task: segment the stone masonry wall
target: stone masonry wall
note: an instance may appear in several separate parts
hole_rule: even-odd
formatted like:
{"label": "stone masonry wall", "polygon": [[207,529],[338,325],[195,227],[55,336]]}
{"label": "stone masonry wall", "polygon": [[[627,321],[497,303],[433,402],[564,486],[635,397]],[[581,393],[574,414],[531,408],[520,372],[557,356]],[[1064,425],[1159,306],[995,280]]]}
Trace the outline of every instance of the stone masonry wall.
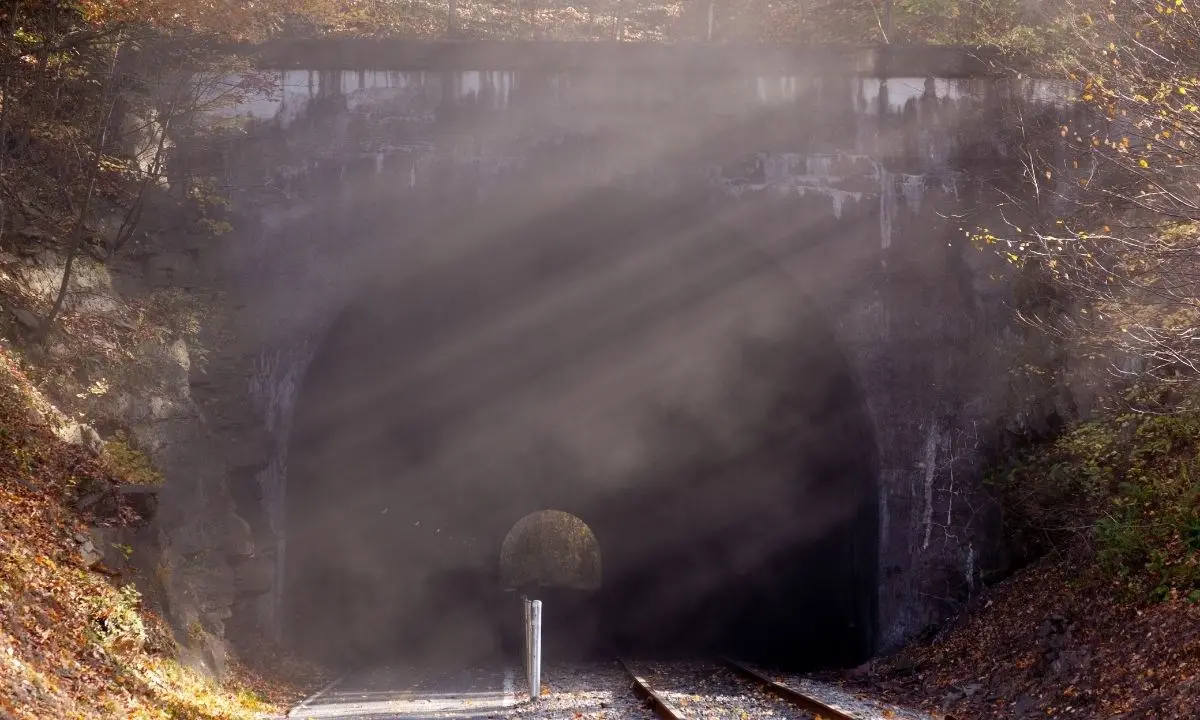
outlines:
{"label": "stone masonry wall", "polygon": [[[981,448],[1005,412],[1006,294],[987,258],[964,243],[956,213],[995,205],[995,195],[978,178],[1011,166],[996,129],[1005,108],[1053,106],[1057,91],[1035,82],[894,75],[884,78],[853,74],[645,73],[631,75],[601,68],[567,71],[473,70],[385,69],[272,71],[280,90],[216,114],[247,129],[220,152],[181,152],[176,162],[207,169],[236,188],[237,233],[214,253],[237,350],[214,362],[212,395],[231,408],[210,425],[229,458],[225,482],[249,525],[257,559],[272,569],[262,592],[236,613],[240,622],[277,631],[286,543],[287,433],[305,369],[325,331],[364,283],[388,272],[398,282],[419,268],[408,261],[406,240],[447,213],[464,214],[481,198],[517,187],[552,199],[612,182],[667,196],[683,188],[708,188],[715,204],[756,208],[745,239],[776,260],[832,319],[868,398],[878,441],[880,530],[879,646],[891,649],[944,616],[995,557],[998,539],[980,482]],[[471,252],[448,239],[438,252]]]}

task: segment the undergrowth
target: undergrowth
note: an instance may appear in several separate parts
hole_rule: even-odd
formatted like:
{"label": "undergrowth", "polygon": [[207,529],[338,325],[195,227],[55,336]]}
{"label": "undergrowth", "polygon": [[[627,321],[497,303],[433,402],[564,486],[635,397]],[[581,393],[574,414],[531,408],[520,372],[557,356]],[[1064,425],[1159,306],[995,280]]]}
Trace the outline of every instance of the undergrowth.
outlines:
{"label": "undergrowth", "polygon": [[130,484],[161,486],[164,480],[163,475],[156,469],[148,456],[136,447],[125,432],[117,432],[114,436],[105,442],[101,460],[111,471],[127,480]]}
{"label": "undergrowth", "polygon": [[1138,389],[1129,393],[1119,409],[1069,428],[1054,440],[1026,448],[989,477],[1005,507],[1009,546],[1020,560],[1050,552],[1082,548],[1092,558],[1093,580],[1113,584],[1126,599],[1155,600],[1182,597],[1200,603],[1200,396]]}

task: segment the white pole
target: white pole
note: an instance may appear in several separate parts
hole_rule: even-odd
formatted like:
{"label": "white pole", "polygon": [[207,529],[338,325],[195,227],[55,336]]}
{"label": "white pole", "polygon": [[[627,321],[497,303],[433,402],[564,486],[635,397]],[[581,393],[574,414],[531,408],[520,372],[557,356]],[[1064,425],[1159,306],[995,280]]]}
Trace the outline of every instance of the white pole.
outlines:
{"label": "white pole", "polygon": [[531,701],[537,701],[540,695],[541,677],[542,601],[534,600],[531,605],[531,636],[530,671],[529,688]]}

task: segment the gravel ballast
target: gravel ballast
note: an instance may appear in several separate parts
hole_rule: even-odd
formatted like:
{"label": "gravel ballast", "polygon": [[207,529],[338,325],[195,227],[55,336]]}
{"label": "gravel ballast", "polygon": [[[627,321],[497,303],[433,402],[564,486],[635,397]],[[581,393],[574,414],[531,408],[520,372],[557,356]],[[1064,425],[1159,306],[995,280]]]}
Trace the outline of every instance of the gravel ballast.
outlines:
{"label": "gravel ballast", "polygon": [[[633,679],[619,661],[584,663],[551,663],[543,668],[543,692],[537,702],[530,702],[522,671],[516,667],[497,666],[449,672],[423,672],[414,668],[394,668],[352,674],[295,710],[291,717],[333,720],[396,720],[444,718],[448,720],[651,720],[656,717],[647,701],[635,692]],[[691,720],[813,720],[813,715],[717,661],[631,661],[627,667],[646,682],[653,691]],[[932,720],[931,716],[882,703],[831,684],[755,666],[764,675],[860,720]]]}
{"label": "gravel ballast", "polygon": [[772,679],[859,720],[934,720],[930,715],[917,711],[904,708],[870,698],[860,693],[853,692],[830,683],[812,680],[801,675],[775,672],[759,666],[750,666],[755,670]]}
{"label": "gravel ballast", "polygon": [[631,678],[617,662],[584,664],[556,664],[543,668],[542,685],[544,694],[537,703],[524,702],[527,697],[527,683],[522,679],[517,682],[517,695],[523,702],[504,716],[515,718],[545,718],[549,720],[650,720],[656,717],[633,691]]}
{"label": "gravel ballast", "polygon": [[630,668],[648,683],[655,692],[689,718],[708,720],[745,720],[761,718],[772,720],[812,720],[812,715],[770,692],[760,684],[741,676],[718,662],[630,662]]}

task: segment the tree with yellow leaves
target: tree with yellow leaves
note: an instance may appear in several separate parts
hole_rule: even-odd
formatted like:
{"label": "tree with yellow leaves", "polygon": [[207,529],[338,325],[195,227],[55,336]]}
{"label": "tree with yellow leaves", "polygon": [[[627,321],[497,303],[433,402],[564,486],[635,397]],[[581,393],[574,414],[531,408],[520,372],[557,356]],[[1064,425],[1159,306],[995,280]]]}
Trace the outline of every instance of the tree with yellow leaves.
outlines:
{"label": "tree with yellow leaves", "polygon": [[[276,35],[291,23],[336,25],[346,0],[134,0],[13,0],[0,6],[0,202],[6,208],[27,208],[45,220],[40,234],[50,236],[66,260],[58,290],[35,333],[45,339],[63,306],[75,263],[83,252],[103,261],[125,245],[136,233],[150,193],[164,179],[168,136],[183,119],[222,99],[235,102],[239,94],[261,89],[260,77],[246,72],[237,85],[201,90],[206,74],[218,83],[238,70],[235,59],[202,50],[217,41],[253,41]],[[97,218],[115,214],[123,218],[114,232],[99,233]]]}
{"label": "tree with yellow leaves", "polygon": [[1013,125],[1020,136],[1027,190],[1009,204],[1005,230],[972,231],[978,240],[997,246],[1041,289],[1036,302],[1026,308],[1027,318],[1090,357],[1106,359],[1119,377],[1128,379],[1193,380],[1200,372],[1200,178],[1196,143],[1200,140],[1200,24],[1190,0],[1068,0],[1060,4],[1055,31],[1060,42],[1046,68],[1071,80],[1065,93],[1086,111],[1050,126],[1045,116]]}

